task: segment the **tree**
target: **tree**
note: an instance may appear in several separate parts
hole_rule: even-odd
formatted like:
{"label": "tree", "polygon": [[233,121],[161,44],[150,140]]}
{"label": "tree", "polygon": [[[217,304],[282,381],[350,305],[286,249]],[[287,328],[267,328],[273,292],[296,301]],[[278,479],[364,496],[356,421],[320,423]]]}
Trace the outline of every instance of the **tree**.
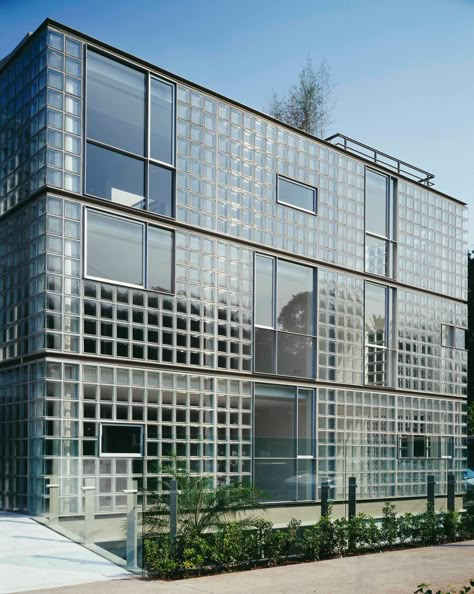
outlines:
{"label": "tree", "polygon": [[328,129],[333,122],[333,115],[334,103],[332,95],[334,86],[332,82],[330,69],[325,60],[321,61],[317,69],[313,66],[311,58],[307,56],[305,64],[299,72],[298,82],[291,87],[286,97],[281,97],[274,90],[268,109],[270,115],[290,125],[321,138],[327,136]]}
{"label": "tree", "polygon": [[[210,487],[209,477],[192,475],[180,469],[179,464],[171,470],[171,476],[177,480],[179,490],[178,503],[178,534],[188,537],[202,537],[207,531],[215,529],[221,525],[233,522],[245,527],[253,526],[258,517],[254,514],[240,515],[243,510],[249,511],[259,507],[258,499],[261,493],[250,486],[234,483],[214,488]],[[154,497],[154,502],[144,514],[145,532],[149,537],[169,532],[169,497],[166,491],[150,494],[150,498]]]}

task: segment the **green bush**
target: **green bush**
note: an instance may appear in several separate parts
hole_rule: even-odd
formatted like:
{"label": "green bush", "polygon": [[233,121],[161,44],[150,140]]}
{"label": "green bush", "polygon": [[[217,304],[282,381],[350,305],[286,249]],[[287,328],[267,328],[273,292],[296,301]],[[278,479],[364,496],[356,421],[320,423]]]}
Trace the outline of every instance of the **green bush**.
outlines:
{"label": "green bush", "polygon": [[[419,546],[470,538],[474,537],[474,514],[451,512],[436,513],[431,505],[425,513],[404,515],[397,517],[394,503],[385,503],[380,523],[361,513],[348,520],[341,518],[335,520],[331,519],[332,508],[311,527],[302,527],[300,522],[293,518],[285,529],[275,529],[272,523],[262,519],[254,520],[251,525],[237,521],[226,523],[219,522],[205,531],[195,531],[195,524],[183,523],[173,547],[169,535],[161,533],[146,537],[144,544],[144,552],[146,567],[150,573],[165,578],[194,575],[206,572],[224,571],[261,566],[272,566],[295,560],[320,560],[365,552],[391,549],[395,546]],[[427,594],[430,590],[418,590]],[[462,594],[468,590],[459,590]]]}
{"label": "green bush", "polygon": [[398,523],[395,504],[388,502],[386,502],[383,507],[382,513],[381,532],[381,539],[384,545],[391,549],[397,541],[399,534],[399,525]]}

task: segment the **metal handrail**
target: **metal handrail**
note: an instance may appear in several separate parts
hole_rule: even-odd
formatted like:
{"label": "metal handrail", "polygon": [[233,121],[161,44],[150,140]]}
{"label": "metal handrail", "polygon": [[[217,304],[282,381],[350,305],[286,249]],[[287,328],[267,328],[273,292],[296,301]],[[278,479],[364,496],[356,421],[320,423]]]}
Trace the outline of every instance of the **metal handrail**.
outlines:
{"label": "metal handrail", "polygon": [[[343,149],[362,156],[373,161],[375,163],[389,168],[400,174],[411,178],[418,182],[430,187],[435,184],[431,181],[435,176],[433,174],[383,152],[344,135],[339,132],[325,139],[326,141],[343,148]],[[365,149],[368,153],[359,149]]]}

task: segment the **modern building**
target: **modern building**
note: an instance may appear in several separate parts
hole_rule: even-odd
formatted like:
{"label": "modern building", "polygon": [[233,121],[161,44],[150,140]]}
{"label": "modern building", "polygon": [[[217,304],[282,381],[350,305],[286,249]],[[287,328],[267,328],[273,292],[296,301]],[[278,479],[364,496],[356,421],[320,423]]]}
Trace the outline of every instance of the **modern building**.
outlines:
{"label": "modern building", "polygon": [[59,484],[60,514],[81,514],[84,479],[94,479],[97,513],[112,514],[124,511],[127,479],[136,477],[145,490],[155,487],[158,472],[166,473],[175,456],[185,461],[189,472],[208,475],[214,485],[244,480],[262,489],[275,517],[313,519],[322,483],[329,481],[335,502],[345,502],[348,476],[357,477],[358,497],[369,509],[388,499],[397,500],[400,509],[414,509],[425,498],[427,474],[435,474],[438,494],[445,494],[447,472],[455,472],[460,493],[466,454],[465,417],[467,362],[464,340],[467,323],[467,215],[465,204],[434,189],[431,174],[343,136],[323,141],[49,19],[0,63],[0,499],[2,508],[47,514],[49,476]]}

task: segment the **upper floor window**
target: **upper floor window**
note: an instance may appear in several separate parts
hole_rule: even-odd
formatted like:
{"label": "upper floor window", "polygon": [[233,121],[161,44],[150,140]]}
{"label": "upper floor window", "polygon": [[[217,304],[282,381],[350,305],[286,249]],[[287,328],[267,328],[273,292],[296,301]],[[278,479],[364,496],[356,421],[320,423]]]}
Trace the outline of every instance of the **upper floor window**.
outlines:
{"label": "upper floor window", "polygon": [[395,337],[393,327],[394,290],[379,284],[365,282],[365,289],[365,380],[368,385],[394,386],[395,362]]}
{"label": "upper floor window", "polygon": [[278,259],[257,254],[255,262],[255,354],[254,367],[256,372],[271,373],[299,377],[314,377],[315,373],[315,270],[309,267]]}
{"label": "upper floor window", "polygon": [[164,292],[173,292],[174,251],[174,233],[169,230],[92,210],[88,210],[86,222],[86,242],[85,273],[87,277],[147,288]]}
{"label": "upper floor window", "polygon": [[278,185],[277,192],[277,201],[280,203],[291,206],[314,213],[317,211],[317,189],[313,187],[279,176],[277,178]]}
{"label": "upper floor window", "polygon": [[442,325],[442,346],[444,347],[460,349],[465,349],[465,336],[466,332],[465,329],[449,325]]}
{"label": "upper floor window", "polygon": [[365,240],[366,266],[366,271],[382,276],[395,277],[396,271],[396,179],[366,168],[365,215],[365,223],[366,236]]}
{"label": "upper floor window", "polygon": [[167,216],[173,216],[174,206],[174,86],[166,81],[154,77],[122,63],[90,50],[87,55],[87,138],[86,161],[86,193],[132,207],[145,209]]}

